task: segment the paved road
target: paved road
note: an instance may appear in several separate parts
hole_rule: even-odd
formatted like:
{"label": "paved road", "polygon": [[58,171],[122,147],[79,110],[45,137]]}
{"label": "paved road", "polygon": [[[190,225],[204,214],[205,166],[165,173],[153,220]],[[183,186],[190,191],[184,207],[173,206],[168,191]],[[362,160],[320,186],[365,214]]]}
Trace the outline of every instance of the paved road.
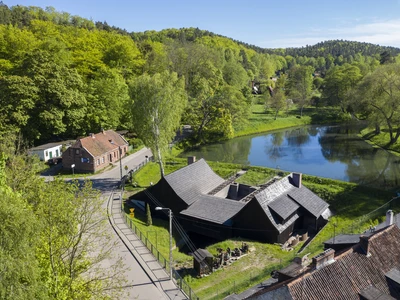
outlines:
{"label": "paved road", "polygon": [[[101,191],[104,202],[104,208],[111,214],[109,228],[113,233],[113,237],[117,243],[115,250],[115,254],[120,256],[124,259],[124,263],[131,268],[125,272],[125,277],[129,280],[125,288],[129,295],[129,299],[149,300],[162,299],[187,299],[168,277],[164,270],[159,267],[164,275],[156,276],[153,270],[143,259],[138,249],[144,246],[137,243],[139,241],[130,230],[128,227],[124,228],[125,225],[121,216],[115,206],[119,207],[114,198],[112,191],[119,185],[121,174],[121,165],[122,167],[122,175],[126,175],[125,165],[128,167],[128,171],[135,168],[153,154],[149,149],[145,148],[127,157],[123,158],[121,164],[117,161],[114,168],[103,173],[94,175],[89,177],[93,184],[93,187]],[[113,260],[105,261],[105,265],[113,265]],[[135,239],[135,243],[131,242]]]}
{"label": "paved road", "polygon": [[146,156],[150,157],[152,154],[150,150],[145,147],[137,152],[127,157],[123,157],[121,164],[117,162],[113,164],[115,167],[108,171],[98,174],[89,177],[93,183],[93,187],[102,191],[103,192],[108,192],[115,188],[118,184],[120,179],[121,173],[121,165],[122,167],[122,176],[126,175],[125,166],[127,166],[129,171],[139,165],[146,160]]}
{"label": "paved road", "polygon": [[[143,163],[146,159],[152,155],[151,150],[144,148],[129,156],[122,159],[121,165],[119,161],[113,164],[113,168],[100,174],[86,177],[90,179],[93,184],[93,188],[100,190],[104,201],[103,207],[110,215],[108,226],[116,245],[114,253],[116,257],[122,257],[124,261],[125,265],[129,267],[125,272],[125,278],[129,280],[124,289],[129,293],[129,299],[148,300],[166,299],[175,300],[187,298],[168,277],[167,273],[159,266],[155,265],[156,262],[154,258],[149,260],[148,254],[139,240],[124,223],[116,205],[113,192],[120,183],[121,173],[122,166],[122,175],[126,175],[125,165],[128,167],[128,171],[133,169]],[[52,174],[61,166],[57,165],[44,175],[45,179],[49,181],[53,180]],[[106,268],[113,265],[116,258],[101,262],[102,266]],[[83,181],[83,178],[77,178],[78,181]]]}
{"label": "paved road", "polygon": [[[108,223],[109,229],[113,233],[113,237],[116,241],[117,245],[115,249],[115,254],[123,258],[125,265],[129,266],[129,270],[125,271],[125,276],[128,280],[128,283],[125,288],[129,295],[129,299],[151,300],[156,299],[168,299],[165,295],[155,284],[145,271],[120,237],[116,233],[112,224]],[[120,165],[117,161],[114,168],[103,173],[94,175],[89,177],[93,183],[93,187],[101,191],[104,202],[104,208],[107,209],[107,204],[109,199],[112,194],[112,190],[119,184],[120,178]],[[123,176],[126,172],[124,167],[128,165],[128,170],[132,169],[141,163],[146,160],[146,156],[151,156],[151,150],[144,148],[136,153],[122,159],[122,166]],[[111,265],[115,262],[113,260],[104,262],[105,266]]]}
{"label": "paved road", "polygon": [[[110,222],[109,224],[108,222],[109,230],[113,232],[113,238],[116,243],[116,247],[114,249],[114,255],[122,257],[125,265],[129,267],[125,272],[124,276],[128,282],[124,288],[127,293],[129,293],[129,299],[151,300],[156,299],[168,299],[163,292],[148,275],[139,263],[131,251],[127,246],[126,242],[118,236]],[[101,266],[105,267],[112,266],[116,260],[111,259],[103,262]],[[103,193],[104,201],[106,204],[112,193]]]}

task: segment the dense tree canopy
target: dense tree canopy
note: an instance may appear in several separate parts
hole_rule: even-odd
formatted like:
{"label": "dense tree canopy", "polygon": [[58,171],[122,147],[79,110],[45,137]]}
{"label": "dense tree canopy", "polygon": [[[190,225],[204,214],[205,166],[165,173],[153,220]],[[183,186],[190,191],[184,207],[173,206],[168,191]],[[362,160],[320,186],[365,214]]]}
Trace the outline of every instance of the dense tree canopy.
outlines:
{"label": "dense tree canopy", "polygon": [[[300,48],[278,49],[264,49],[197,28],[170,29],[131,33],[103,22],[95,22],[64,12],[58,12],[52,7],[45,8],[17,6],[9,7],[1,2],[0,7],[0,117],[0,132],[11,130],[22,133],[32,143],[44,142],[54,138],[71,138],[105,129],[134,129],[126,105],[132,101],[128,88],[129,83],[144,75],[167,74],[166,71],[175,72],[179,78],[184,78],[184,88],[189,98],[189,105],[182,115],[184,123],[194,128],[196,142],[208,142],[231,137],[237,128],[242,125],[251,106],[250,89],[255,82],[262,94],[268,92],[283,75],[288,78],[286,93],[300,107],[300,112],[313,96],[322,94],[323,103],[342,107],[343,111],[351,111],[348,95],[362,78],[375,70],[381,64],[395,63],[400,49],[347,41],[330,41]],[[274,99],[278,108],[283,100],[279,97]]]}

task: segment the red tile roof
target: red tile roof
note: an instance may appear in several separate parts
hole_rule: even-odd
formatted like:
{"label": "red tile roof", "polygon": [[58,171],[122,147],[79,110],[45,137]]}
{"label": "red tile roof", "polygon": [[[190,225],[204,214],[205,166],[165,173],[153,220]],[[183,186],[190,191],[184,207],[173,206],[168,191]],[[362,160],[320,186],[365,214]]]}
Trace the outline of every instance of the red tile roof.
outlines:
{"label": "red tile roof", "polygon": [[397,299],[400,297],[399,291],[391,287],[385,275],[390,271],[394,269],[400,270],[400,230],[396,225],[392,225],[368,237],[362,237],[360,243],[335,257],[336,261],[320,269],[310,271],[294,279],[283,282],[259,292],[247,299],[275,299],[280,294],[285,295],[286,299],[313,299],[336,300],[341,299],[348,300],[353,299],[360,300],[360,293],[367,291],[372,286],[374,290],[378,290],[389,298],[391,296]]}
{"label": "red tile roof", "polygon": [[93,157],[97,157],[103,155],[108,152],[115,150],[117,150],[119,146],[127,146],[128,142],[119,134],[112,130],[107,130],[90,136],[78,139],[76,143],[71,147],[75,148],[81,146],[87,150]]}

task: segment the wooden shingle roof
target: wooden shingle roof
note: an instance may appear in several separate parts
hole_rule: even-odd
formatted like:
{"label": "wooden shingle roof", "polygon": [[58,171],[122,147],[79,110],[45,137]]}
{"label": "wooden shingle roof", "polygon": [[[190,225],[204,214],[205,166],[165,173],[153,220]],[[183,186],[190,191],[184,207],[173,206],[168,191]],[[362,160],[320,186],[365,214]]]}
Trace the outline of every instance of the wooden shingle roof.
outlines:
{"label": "wooden shingle roof", "polygon": [[287,218],[295,212],[300,206],[290,198],[286,195],[283,194],[278,197],[267,205],[270,208],[278,214],[282,219],[286,219]]}
{"label": "wooden shingle roof", "polygon": [[[292,174],[291,174],[275,182],[264,189],[255,194],[255,198],[263,209],[273,225],[281,232],[298,219],[297,211],[299,207],[302,207],[316,217],[319,217],[330,205],[320,198],[303,185],[296,187],[292,180]],[[285,220],[287,221],[283,224],[276,220],[271,213],[271,210]],[[285,219],[292,216],[289,220]]]}
{"label": "wooden shingle roof", "polygon": [[390,278],[397,278],[397,274],[400,274],[400,230],[396,225],[392,225],[383,229],[368,237],[362,237],[360,243],[354,246],[348,250],[335,257],[335,261],[327,266],[310,271],[292,280],[283,282],[259,292],[247,299],[270,299],[273,294],[279,294],[278,290],[282,289],[282,293],[289,292],[289,296],[285,299],[312,299],[337,300],[341,299],[346,300],[359,300],[361,295],[375,295],[379,294],[382,299],[400,299],[400,290],[387,279]]}
{"label": "wooden shingle roof", "polygon": [[201,195],[197,198],[198,200],[191,205],[185,210],[181,211],[180,214],[197,218],[211,222],[219,224],[223,224],[227,222],[241,210],[246,204],[238,201],[221,198],[215,196],[207,195]]}
{"label": "wooden shingle roof", "polygon": [[202,194],[206,194],[225,181],[225,180],[216,174],[214,172],[209,166],[204,159],[201,159],[196,162],[182,168],[164,177],[168,183],[175,192],[186,204],[190,205],[199,199]]}
{"label": "wooden shingle roof", "polygon": [[306,187],[302,185],[300,188],[292,187],[288,192],[288,196],[291,198],[313,215],[318,218],[330,205],[327,203],[311,191]]}

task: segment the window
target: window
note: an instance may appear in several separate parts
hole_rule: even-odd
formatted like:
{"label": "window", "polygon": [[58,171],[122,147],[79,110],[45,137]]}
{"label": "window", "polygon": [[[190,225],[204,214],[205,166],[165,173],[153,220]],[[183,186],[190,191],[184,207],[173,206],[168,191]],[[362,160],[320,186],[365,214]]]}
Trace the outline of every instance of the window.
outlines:
{"label": "window", "polygon": [[88,158],[86,158],[82,157],[81,160],[82,163],[90,163],[90,159]]}
{"label": "window", "polygon": [[104,163],[105,161],[104,157],[101,158],[101,163]]}
{"label": "window", "polygon": [[101,164],[100,163],[100,159],[97,159],[97,165]]}
{"label": "window", "polygon": [[116,156],[116,152],[114,152],[114,159]]}
{"label": "window", "polygon": [[46,158],[48,155],[48,151],[46,149],[45,154]]}
{"label": "window", "polygon": [[78,149],[76,149],[75,152],[75,154],[79,155],[80,154],[80,150]]}

